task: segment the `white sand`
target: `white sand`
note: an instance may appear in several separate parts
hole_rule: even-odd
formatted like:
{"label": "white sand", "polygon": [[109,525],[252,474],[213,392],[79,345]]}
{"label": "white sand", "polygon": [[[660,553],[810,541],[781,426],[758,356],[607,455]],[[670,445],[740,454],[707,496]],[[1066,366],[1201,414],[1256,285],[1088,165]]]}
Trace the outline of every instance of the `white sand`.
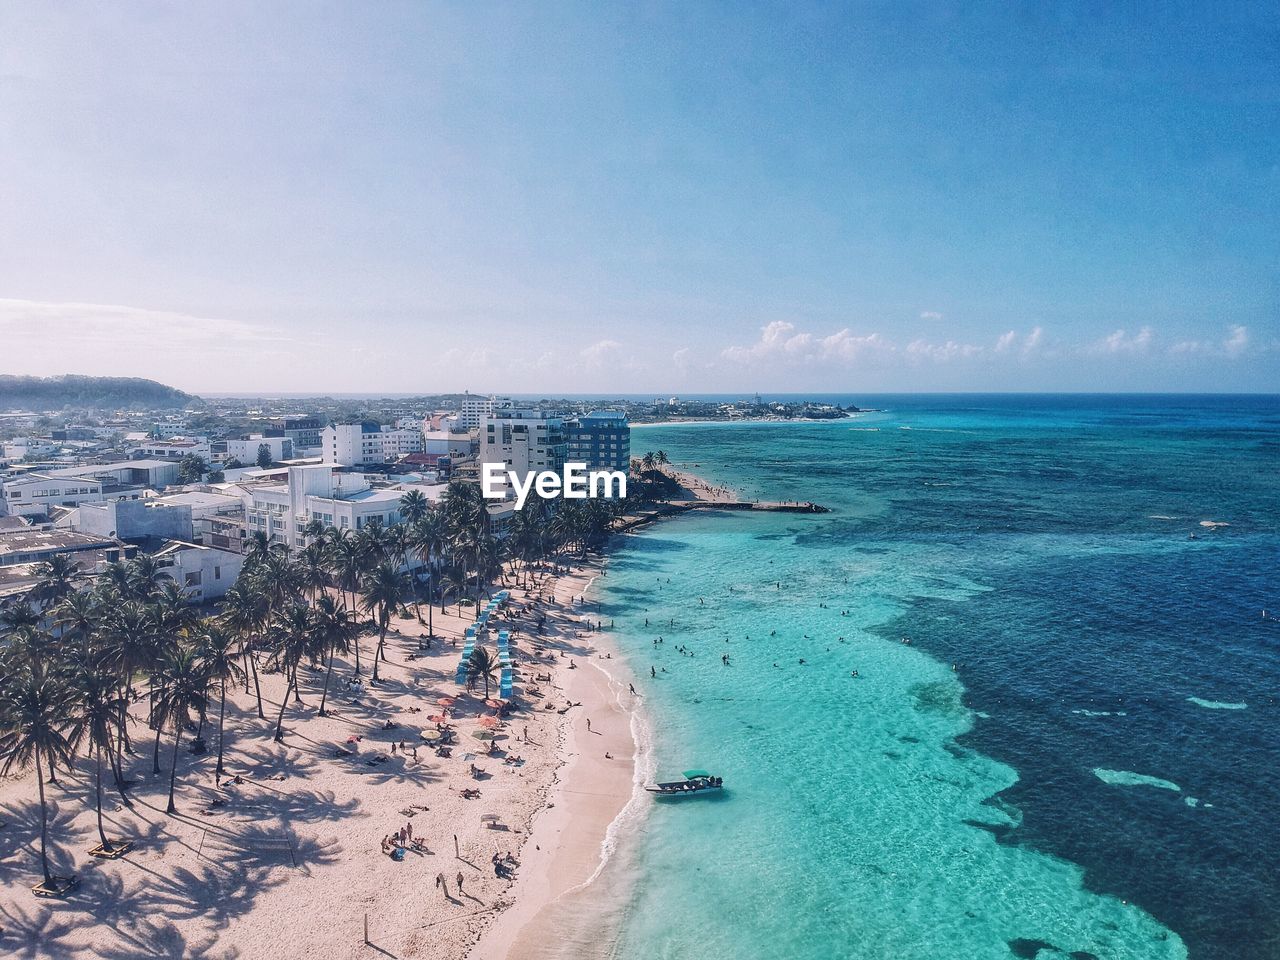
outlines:
{"label": "white sand", "polygon": [[[388,753],[392,742],[416,743],[441,695],[459,695],[453,676],[461,648],[445,644],[412,661],[424,629],[411,619],[395,622],[381,684],[353,704],[343,680],[351,674],[350,663],[337,666],[326,719],[315,716],[324,673],[302,671],[304,708],[289,705],[283,746],[270,739],[283,685],[279,676],[262,676],[266,720],[257,720],[252,697],[239,690],[228,705],[227,769],[246,778],[242,785],[223,785],[227,804],[212,809],[214,757],[179,752],[178,816],[164,814],[173,738],[161,740],[161,776],[151,776],[151,733],[141,719],[134,725],[133,810],[123,808],[106,777],[104,806],[109,837],[136,839],[135,849],[118,861],[95,861],[86,853],[97,841],[91,768],[86,762],[49,789],[51,858],[58,872],[78,872],[84,883],[67,901],[35,899],[28,888],[38,880],[39,812],[33,775],[0,782],[0,919],[0,953],[30,958],[235,957],[241,958],[462,957],[496,915],[514,900],[519,904],[495,930],[497,948],[472,951],[476,957],[499,956],[546,903],[593,872],[605,829],[632,792],[632,748],[626,713],[590,661],[597,634],[574,636],[581,609],[570,605],[595,570],[557,578],[542,661],[529,661],[534,641],[527,626],[513,637],[520,693],[536,673],[552,672],[554,680],[506,723],[499,746],[527,761],[518,768],[481,756],[485,744],[471,737],[486,709],[479,697],[461,696],[455,709],[459,742],[447,760],[420,746],[418,762]],[[430,848],[397,863],[380,852],[380,840],[408,823]],[[495,876],[490,856],[509,851],[521,860],[516,884]],[[435,613],[436,633],[458,638],[471,617]],[[335,758],[336,748],[351,736],[362,736],[356,758]],[[529,826],[550,796],[554,805],[538,818],[536,846],[524,846]],[[543,707],[547,700],[562,708],[568,698],[584,704],[563,714]],[[376,638],[362,638],[366,679]],[[491,812],[506,829],[489,829],[480,820]],[[469,751],[486,776],[471,779]],[[463,787],[479,787],[480,799],[462,799]],[[435,885],[441,872],[447,879],[449,899]],[[205,731],[211,748],[216,747],[216,725]],[[399,724],[393,732],[380,729],[387,718]],[[363,944],[365,916],[373,947]],[[384,763],[365,765],[375,755],[390,756]],[[513,604],[523,603],[523,590],[513,589]]]}

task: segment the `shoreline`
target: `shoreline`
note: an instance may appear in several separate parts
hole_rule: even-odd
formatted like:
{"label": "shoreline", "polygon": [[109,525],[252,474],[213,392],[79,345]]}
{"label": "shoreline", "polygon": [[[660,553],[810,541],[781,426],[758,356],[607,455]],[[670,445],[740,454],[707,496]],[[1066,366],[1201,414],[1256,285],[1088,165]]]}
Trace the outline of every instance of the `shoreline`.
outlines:
{"label": "shoreline", "polygon": [[[565,946],[564,914],[569,905],[595,885],[612,858],[620,825],[632,809],[639,813],[643,780],[649,768],[646,738],[638,733],[645,725],[641,697],[632,698],[628,688],[634,677],[605,630],[591,635],[584,667],[573,671],[568,691],[569,699],[580,698],[584,707],[565,729],[555,783],[542,808],[534,815],[524,847],[521,876],[511,891],[514,903],[492,920],[467,956],[482,960],[517,960],[558,957]],[[583,593],[591,594],[598,577],[591,578]]]}

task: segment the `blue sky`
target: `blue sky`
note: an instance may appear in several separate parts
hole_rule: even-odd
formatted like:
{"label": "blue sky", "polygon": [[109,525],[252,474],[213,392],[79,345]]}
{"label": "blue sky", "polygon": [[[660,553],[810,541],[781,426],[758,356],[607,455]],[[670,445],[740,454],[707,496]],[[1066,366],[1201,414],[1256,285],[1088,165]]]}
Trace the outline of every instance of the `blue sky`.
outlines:
{"label": "blue sky", "polygon": [[1272,10],[1104,4],[582,4],[37,4],[0,0],[0,329],[4,372],[145,375],[196,391],[545,391],[1280,390],[1280,54]]}

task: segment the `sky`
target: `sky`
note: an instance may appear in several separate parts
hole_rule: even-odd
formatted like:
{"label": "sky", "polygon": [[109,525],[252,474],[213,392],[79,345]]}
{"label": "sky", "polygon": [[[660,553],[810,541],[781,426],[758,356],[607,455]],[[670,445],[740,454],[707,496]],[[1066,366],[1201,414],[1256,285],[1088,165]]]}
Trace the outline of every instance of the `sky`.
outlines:
{"label": "sky", "polygon": [[197,392],[539,392],[1280,391],[1280,30],[1274,5],[1103,3],[520,3],[31,3],[0,0],[0,373],[142,375]]}

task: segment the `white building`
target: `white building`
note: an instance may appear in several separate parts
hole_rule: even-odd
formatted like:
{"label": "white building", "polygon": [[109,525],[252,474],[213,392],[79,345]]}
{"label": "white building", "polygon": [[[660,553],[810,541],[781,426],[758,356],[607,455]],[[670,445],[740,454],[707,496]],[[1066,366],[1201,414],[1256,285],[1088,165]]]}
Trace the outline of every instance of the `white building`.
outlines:
{"label": "white building", "polygon": [[400,522],[399,501],[404,492],[392,489],[373,489],[363,475],[336,472],[331,464],[289,467],[287,483],[250,486],[243,490],[247,534],[264,533],[271,542],[285,544],[291,551],[305,546],[304,528],[311,519],[318,519],[326,525],[357,531],[376,518],[385,526]]}
{"label": "white building", "polygon": [[439,456],[447,456],[455,458],[461,458],[471,456],[474,452],[470,433],[465,431],[459,432],[443,430],[424,431],[422,452]]}
{"label": "white building", "polygon": [[154,554],[161,575],[169,577],[184,589],[191,603],[200,603],[220,599],[237,580],[245,558],[238,553],[209,546],[174,540]]}
{"label": "white building", "polygon": [[546,470],[559,472],[565,462],[566,450],[566,437],[562,418],[539,410],[502,408],[485,420],[480,432],[479,462],[502,464],[522,479],[531,473]]}
{"label": "white building", "polygon": [[458,414],[458,428],[463,431],[468,431],[480,428],[486,419],[494,415],[496,411],[515,407],[511,399],[494,396],[475,396],[468,393],[464,396]]}
{"label": "white building", "polygon": [[354,466],[385,462],[381,426],[374,422],[366,421],[361,423],[345,424],[330,424],[322,431],[322,446],[324,463],[346,466]]}
{"label": "white building", "polygon": [[208,439],[203,437],[186,437],[176,436],[166,440],[145,440],[134,451],[144,457],[150,458],[179,460],[188,455],[201,456],[207,463],[212,457],[211,445]]}
{"label": "white building", "polygon": [[88,502],[101,501],[104,497],[104,482],[98,479],[81,477],[63,478],[40,472],[29,472],[5,481],[0,492],[0,515],[27,516],[47,515],[51,506],[62,506],[73,507]]}
{"label": "white building", "polygon": [[260,447],[266,444],[273,462],[293,459],[293,441],[287,437],[275,437],[256,434],[242,438],[227,440],[227,460],[237,459],[242,465],[256,464]]}
{"label": "white building", "polygon": [[323,462],[345,466],[386,463],[410,454],[423,452],[424,443],[421,429],[417,425],[407,428],[381,426],[376,423],[367,421],[362,423],[344,424],[329,424],[322,433]]}

